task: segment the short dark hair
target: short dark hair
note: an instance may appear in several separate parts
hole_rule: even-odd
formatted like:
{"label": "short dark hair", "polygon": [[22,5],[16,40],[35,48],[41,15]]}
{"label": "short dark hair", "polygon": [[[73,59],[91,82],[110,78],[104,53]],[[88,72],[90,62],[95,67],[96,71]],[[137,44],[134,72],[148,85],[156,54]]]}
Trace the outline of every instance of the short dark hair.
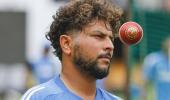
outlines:
{"label": "short dark hair", "polygon": [[122,14],[122,10],[116,6],[111,2],[107,0],[76,0],[69,3],[69,4],[59,9],[55,16],[53,16],[54,21],[52,23],[50,27],[50,31],[46,34],[47,39],[51,41],[51,44],[55,50],[55,52],[54,50],[55,55],[59,57],[60,61],[62,60],[62,50],[60,46],[60,42],[59,40],[61,35],[66,34],[67,34],[68,31],[75,30],[82,30],[84,26],[91,22],[93,19],[97,18],[101,20],[103,20],[109,23],[112,29],[113,33],[117,32],[117,30],[120,25],[120,19]]}

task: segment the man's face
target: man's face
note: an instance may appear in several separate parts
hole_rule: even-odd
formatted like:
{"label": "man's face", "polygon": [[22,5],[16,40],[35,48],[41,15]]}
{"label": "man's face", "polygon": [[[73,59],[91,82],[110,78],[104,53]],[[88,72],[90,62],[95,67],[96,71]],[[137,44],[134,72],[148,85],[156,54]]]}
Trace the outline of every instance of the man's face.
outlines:
{"label": "man's face", "polygon": [[74,38],[73,57],[73,61],[76,66],[80,72],[96,79],[101,79],[107,76],[108,75],[110,62],[113,54],[113,49],[114,47],[112,42],[113,36],[111,29],[110,31],[109,28],[110,26],[106,23],[102,21],[96,20],[98,21],[94,21],[88,25],[86,25],[84,29]]}

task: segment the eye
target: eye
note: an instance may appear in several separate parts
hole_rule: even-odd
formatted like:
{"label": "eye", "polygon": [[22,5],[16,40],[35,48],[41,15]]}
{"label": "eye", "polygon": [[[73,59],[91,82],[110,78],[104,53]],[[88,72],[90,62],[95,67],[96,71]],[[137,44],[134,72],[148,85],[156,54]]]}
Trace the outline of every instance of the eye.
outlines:
{"label": "eye", "polygon": [[103,35],[97,34],[93,36],[96,38],[99,39],[104,39],[106,37]]}
{"label": "eye", "polygon": [[95,38],[99,40],[103,40],[105,37],[106,36],[100,35],[94,35]]}
{"label": "eye", "polygon": [[104,38],[104,36],[100,35],[96,35],[96,37],[100,38]]}

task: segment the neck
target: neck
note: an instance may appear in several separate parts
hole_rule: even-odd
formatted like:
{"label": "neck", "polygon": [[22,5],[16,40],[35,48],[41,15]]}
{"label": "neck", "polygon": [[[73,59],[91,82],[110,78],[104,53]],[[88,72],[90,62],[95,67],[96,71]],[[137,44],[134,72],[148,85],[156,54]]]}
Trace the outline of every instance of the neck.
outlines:
{"label": "neck", "polygon": [[60,78],[61,78],[61,79],[69,90],[79,96],[84,99],[93,100],[94,100],[96,93],[96,80],[84,75],[82,75],[82,73],[77,69],[76,68],[76,67],[71,64],[67,65],[68,64],[63,64],[62,66],[62,70]]}

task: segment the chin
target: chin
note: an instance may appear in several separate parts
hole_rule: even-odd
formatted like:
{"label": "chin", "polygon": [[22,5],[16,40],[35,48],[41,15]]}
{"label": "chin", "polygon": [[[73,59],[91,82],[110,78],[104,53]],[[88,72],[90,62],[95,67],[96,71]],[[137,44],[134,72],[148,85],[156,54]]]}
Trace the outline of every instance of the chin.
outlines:
{"label": "chin", "polygon": [[91,67],[92,69],[91,68],[90,73],[92,76],[93,77],[96,79],[102,79],[106,77],[108,75],[109,71],[109,66],[105,64],[96,64],[96,66]]}
{"label": "chin", "polygon": [[102,79],[108,76],[109,72],[109,70],[107,69],[102,69],[104,70],[99,70],[96,72],[95,73],[95,78],[98,79]]}
{"label": "chin", "polygon": [[98,63],[98,68],[102,70],[105,70],[109,68],[110,63]]}

